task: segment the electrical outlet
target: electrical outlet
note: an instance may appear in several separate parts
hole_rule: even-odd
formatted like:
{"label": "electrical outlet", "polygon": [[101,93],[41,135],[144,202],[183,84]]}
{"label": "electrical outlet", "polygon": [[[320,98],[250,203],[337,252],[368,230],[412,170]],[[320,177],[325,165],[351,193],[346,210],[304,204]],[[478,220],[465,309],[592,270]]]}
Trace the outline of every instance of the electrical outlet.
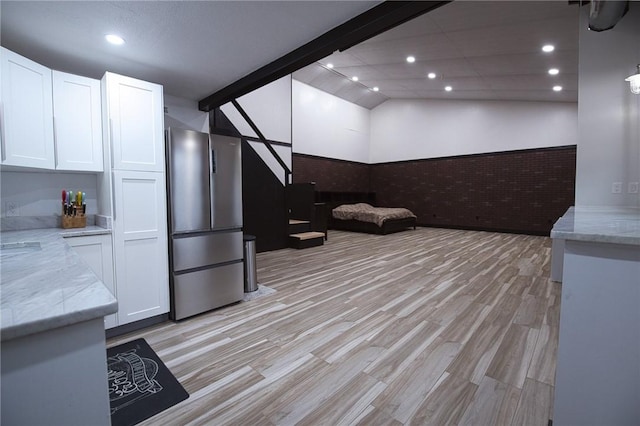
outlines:
{"label": "electrical outlet", "polygon": [[629,182],[628,185],[628,193],[633,194],[638,194],[639,190],[639,182]]}
{"label": "electrical outlet", "polygon": [[7,201],[5,205],[5,215],[6,217],[10,217],[19,216],[19,207],[17,203],[15,202]]}
{"label": "electrical outlet", "polygon": [[622,182],[613,182],[611,192],[615,194],[621,194],[622,192]]}

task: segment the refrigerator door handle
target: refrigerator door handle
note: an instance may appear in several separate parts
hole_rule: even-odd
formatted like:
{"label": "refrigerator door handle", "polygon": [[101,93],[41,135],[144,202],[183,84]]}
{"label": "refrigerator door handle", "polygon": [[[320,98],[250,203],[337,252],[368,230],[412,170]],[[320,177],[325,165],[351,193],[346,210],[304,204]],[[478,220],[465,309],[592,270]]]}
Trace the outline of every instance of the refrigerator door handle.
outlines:
{"label": "refrigerator door handle", "polygon": [[215,181],[216,161],[216,157],[211,136],[207,139],[209,140],[209,175],[210,183],[209,181],[210,201],[210,227],[213,229],[215,226]]}

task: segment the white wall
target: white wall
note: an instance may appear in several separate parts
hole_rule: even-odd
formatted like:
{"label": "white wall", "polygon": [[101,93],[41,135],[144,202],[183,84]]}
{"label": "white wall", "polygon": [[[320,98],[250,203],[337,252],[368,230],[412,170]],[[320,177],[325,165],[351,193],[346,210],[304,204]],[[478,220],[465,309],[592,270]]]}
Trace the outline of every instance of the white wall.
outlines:
{"label": "white wall", "polygon": [[297,81],[293,79],[293,151],[297,153],[367,163],[369,159],[370,122],[370,114],[369,110]]}
{"label": "white wall", "polygon": [[[291,143],[291,76],[289,75],[273,82],[239,98],[238,102],[267,140],[287,143]],[[257,137],[257,136],[231,103],[227,103],[220,108],[243,136]]]}
{"label": "white wall", "polygon": [[61,215],[61,193],[62,189],[85,192],[87,197],[87,214],[97,214],[97,175],[85,173],[24,172],[15,172],[1,171],[1,191],[2,197],[1,216],[5,217],[8,204],[12,203],[16,205],[20,216],[40,216]]}
{"label": "white wall", "polygon": [[371,111],[371,138],[370,163],[429,158],[558,146],[573,145],[577,144],[577,104],[571,103],[499,101],[388,100]]}
{"label": "white wall", "polygon": [[164,101],[165,111],[164,120],[164,124],[165,128],[173,127],[209,133],[209,114],[199,110],[197,102],[186,99],[164,94]]}
{"label": "white wall", "polygon": [[[581,13],[579,48],[579,100],[578,104],[579,138],[577,153],[576,188],[576,205],[640,206],[639,194],[628,194],[628,182],[640,182],[640,96],[630,93],[629,84],[623,80],[635,71],[636,64],[640,64],[640,3],[631,2],[630,12],[612,29],[604,32],[587,31],[587,14]],[[623,193],[612,194],[612,182],[621,182]]]}

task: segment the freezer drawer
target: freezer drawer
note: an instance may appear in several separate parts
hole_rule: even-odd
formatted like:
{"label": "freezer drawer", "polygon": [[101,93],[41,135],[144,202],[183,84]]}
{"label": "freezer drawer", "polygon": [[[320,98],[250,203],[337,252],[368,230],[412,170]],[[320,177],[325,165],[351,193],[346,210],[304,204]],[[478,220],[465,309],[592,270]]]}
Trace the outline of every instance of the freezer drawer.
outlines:
{"label": "freezer drawer", "polygon": [[173,319],[178,320],[204,312],[235,302],[242,300],[244,295],[243,278],[243,262],[239,262],[222,266],[173,276],[173,310],[172,315]]}
{"label": "freezer drawer", "polygon": [[241,230],[232,232],[221,232],[195,236],[184,237],[178,238],[174,237],[172,241],[173,257],[173,270],[178,271],[237,260],[243,259],[243,235]]}

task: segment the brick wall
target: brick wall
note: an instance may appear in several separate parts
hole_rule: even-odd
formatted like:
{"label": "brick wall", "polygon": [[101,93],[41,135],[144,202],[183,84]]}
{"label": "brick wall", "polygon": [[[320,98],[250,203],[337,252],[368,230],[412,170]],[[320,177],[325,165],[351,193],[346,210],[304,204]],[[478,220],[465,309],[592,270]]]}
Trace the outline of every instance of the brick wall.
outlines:
{"label": "brick wall", "polygon": [[293,183],[303,183],[316,182],[315,187],[316,191],[354,192],[368,192],[370,187],[370,166],[367,164],[299,154],[293,154],[292,161]]}
{"label": "brick wall", "polygon": [[[376,193],[377,204],[381,206],[410,208],[418,217],[418,224],[428,226],[462,228],[548,235],[554,223],[574,202],[576,146],[526,150],[368,165],[307,156],[303,159],[294,154],[293,165],[294,182],[315,181],[317,191],[368,191]],[[369,187],[364,186],[368,177]]]}

